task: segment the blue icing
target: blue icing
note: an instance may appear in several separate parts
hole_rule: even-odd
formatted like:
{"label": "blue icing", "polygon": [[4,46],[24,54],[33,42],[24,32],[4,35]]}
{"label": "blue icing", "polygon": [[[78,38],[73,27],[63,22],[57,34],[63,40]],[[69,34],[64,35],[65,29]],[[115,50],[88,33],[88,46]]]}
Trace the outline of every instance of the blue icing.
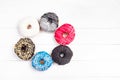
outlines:
{"label": "blue icing", "polygon": [[[53,61],[51,57],[47,52],[43,51],[37,53],[36,54],[32,59],[32,66],[37,70],[42,71],[46,70],[52,65]],[[44,60],[44,64],[40,64],[41,59],[42,60]]]}

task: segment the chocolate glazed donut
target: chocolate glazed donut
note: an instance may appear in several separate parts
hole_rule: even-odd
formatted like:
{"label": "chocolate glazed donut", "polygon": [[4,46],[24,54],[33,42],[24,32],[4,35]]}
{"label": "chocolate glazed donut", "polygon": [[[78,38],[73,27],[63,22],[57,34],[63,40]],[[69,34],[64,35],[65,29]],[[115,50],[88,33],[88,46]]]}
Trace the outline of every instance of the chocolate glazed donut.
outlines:
{"label": "chocolate glazed donut", "polygon": [[69,47],[67,46],[60,45],[56,47],[53,49],[53,50],[51,55],[54,62],[58,63],[60,65],[64,65],[70,62],[71,59],[73,55],[73,53]]}
{"label": "chocolate glazed donut", "polygon": [[14,51],[19,58],[23,60],[27,60],[31,59],[34,54],[35,49],[35,45],[32,41],[31,39],[27,38],[22,38],[15,44]]}

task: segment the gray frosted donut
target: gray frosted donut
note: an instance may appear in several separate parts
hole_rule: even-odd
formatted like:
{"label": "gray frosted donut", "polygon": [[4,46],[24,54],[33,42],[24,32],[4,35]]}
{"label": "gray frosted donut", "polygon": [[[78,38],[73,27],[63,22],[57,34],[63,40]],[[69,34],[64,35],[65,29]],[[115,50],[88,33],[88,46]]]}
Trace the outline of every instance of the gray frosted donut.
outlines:
{"label": "gray frosted donut", "polygon": [[47,12],[49,13],[45,13],[41,18],[39,24],[40,22],[40,25],[41,29],[48,32],[52,32],[55,31],[58,26],[58,21],[59,23],[58,17],[55,13],[51,12]]}

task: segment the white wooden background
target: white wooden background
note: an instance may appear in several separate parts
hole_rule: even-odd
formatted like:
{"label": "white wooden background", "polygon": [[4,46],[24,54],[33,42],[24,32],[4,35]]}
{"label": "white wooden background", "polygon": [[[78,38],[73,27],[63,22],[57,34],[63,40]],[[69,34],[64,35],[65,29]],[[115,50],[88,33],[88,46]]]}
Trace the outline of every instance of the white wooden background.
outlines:
{"label": "white wooden background", "polygon": [[[0,80],[120,80],[120,0],[0,0]],[[74,25],[76,31],[76,35],[75,40],[68,46],[73,50],[74,54],[74,55],[71,62],[67,65],[63,66],[60,66],[56,64],[53,64],[51,68],[44,72],[40,72],[35,70],[31,67],[31,61],[23,61],[18,58],[14,53],[13,48],[14,48],[14,44],[21,38],[18,33],[16,28],[19,20],[27,16],[31,16],[36,18],[38,19],[46,12],[55,12],[59,17],[60,21],[60,25],[67,22],[72,24],[73,25]],[[32,39],[36,45],[36,51],[34,52],[42,51],[44,50],[50,53],[54,47],[58,45],[55,41],[53,37],[53,34],[46,33],[44,32],[40,32],[36,37],[32,38]]]}

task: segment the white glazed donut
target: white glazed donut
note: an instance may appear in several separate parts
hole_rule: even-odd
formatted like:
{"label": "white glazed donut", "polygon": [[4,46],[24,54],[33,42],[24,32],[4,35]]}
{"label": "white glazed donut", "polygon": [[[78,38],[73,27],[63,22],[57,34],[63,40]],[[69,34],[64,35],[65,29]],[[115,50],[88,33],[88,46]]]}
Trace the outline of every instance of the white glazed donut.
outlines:
{"label": "white glazed donut", "polygon": [[27,38],[32,37],[39,33],[40,29],[39,24],[37,20],[37,19],[29,17],[26,18],[22,19],[24,20],[21,20],[18,26],[18,30],[20,35],[25,37],[29,37]]}

